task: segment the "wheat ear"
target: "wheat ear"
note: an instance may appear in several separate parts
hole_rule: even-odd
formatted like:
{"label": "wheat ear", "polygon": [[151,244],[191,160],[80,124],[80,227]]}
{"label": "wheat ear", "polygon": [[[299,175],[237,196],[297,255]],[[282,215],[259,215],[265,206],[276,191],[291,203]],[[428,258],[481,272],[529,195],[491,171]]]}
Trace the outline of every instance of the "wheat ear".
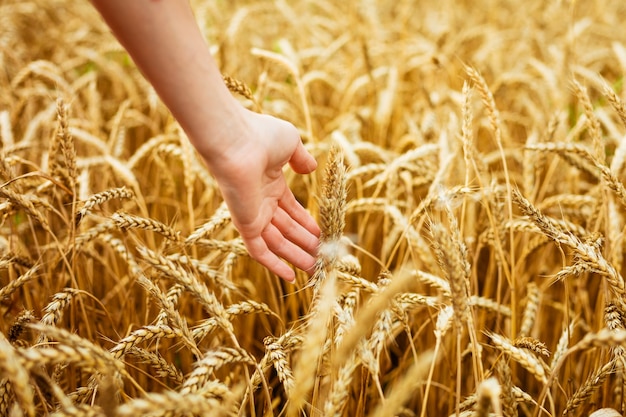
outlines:
{"label": "wheat ear", "polygon": [[213,292],[209,291],[209,289],[194,276],[179,265],[165,257],[145,247],[138,247],[137,249],[141,256],[152,266],[182,286],[197,298],[205,309],[217,319],[220,326],[230,334],[234,331],[223,306],[219,301]]}
{"label": "wheat ear", "polygon": [[166,325],[162,324],[157,326],[147,325],[135,330],[127,336],[120,340],[114,347],[110,349],[110,353],[117,359],[121,358],[137,345],[144,342],[155,339],[171,339],[184,337],[180,329],[175,329]]}
{"label": "wheat ear", "polygon": [[136,398],[118,407],[115,411],[116,417],[135,417],[139,415],[162,415],[169,412],[175,412],[176,414],[209,416],[222,415],[227,411],[226,404],[232,403],[232,395],[228,389],[222,384],[217,383],[206,387],[204,391],[194,393],[190,393],[183,395],[175,391],[166,391],[162,393],[150,393],[143,398]]}
{"label": "wheat ear", "polygon": [[11,389],[11,384],[9,380],[3,377],[0,380],[0,415],[5,416],[9,415],[9,408],[12,402],[13,397],[13,393]]}
{"label": "wheat ear", "polygon": [[538,210],[515,189],[512,196],[524,214],[528,216],[541,230],[546,235],[558,243],[565,245],[571,248],[576,255],[577,261],[576,266],[586,270],[594,271],[605,277],[616,297],[621,303],[625,299],[626,291],[623,277],[614,268],[602,255],[599,246],[592,242],[588,243],[582,241],[571,233],[562,231],[554,222]]}
{"label": "wheat ear", "polygon": [[0,300],[6,299],[12,295],[16,291],[22,287],[33,279],[40,268],[37,264],[19,277],[0,289]]}
{"label": "wheat ear", "polygon": [[132,228],[153,231],[174,242],[182,242],[180,232],[156,220],[141,217],[125,213],[118,212],[113,214],[111,218],[119,228],[125,231]]}
{"label": "wheat ear", "polygon": [[218,208],[209,221],[194,230],[185,240],[185,245],[190,245],[196,243],[198,240],[207,238],[218,230],[222,228],[231,221],[231,215],[225,203],[222,203]]}
{"label": "wheat ear", "polygon": [[626,106],[619,96],[616,93],[607,83],[603,83],[602,89],[603,93],[607,98],[609,102],[618,115],[623,125],[626,127]]}
{"label": "wheat ear", "polygon": [[572,82],[575,95],[582,105],[586,119],[587,124],[594,150],[594,157],[604,165],[606,159],[604,145],[602,142],[602,133],[600,123],[594,112],[590,98],[586,88],[581,85],[578,81],[574,80]]}
{"label": "wheat ear", "polygon": [[534,325],[537,313],[541,295],[541,293],[537,285],[533,281],[527,285],[527,290],[526,305],[523,314],[519,333],[520,337],[529,335]]}
{"label": "wheat ear", "polygon": [[55,339],[59,343],[50,348],[29,349],[21,351],[22,356],[31,364],[44,363],[58,364],[70,360],[75,360],[79,363],[97,370],[106,374],[111,371],[122,375],[126,375],[124,364],[108,351],[86,339],[61,328],[39,324],[30,324],[29,326],[51,338]]}
{"label": "wheat ear", "polygon": [[494,346],[503,352],[508,354],[511,358],[520,364],[532,374],[539,381],[543,383],[547,383],[546,369],[547,367],[533,354],[523,349],[517,347],[509,340],[502,336],[491,333],[488,334],[491,339]]}
{"label": "wheat ear", "polygon": [[[608,303],[606,307],[605,306],[604,316],[608,329],[616,332],[625,330],[623,316],[622,312],[616,304],[612,303]],[[626,350],[621,346],[616,346],[612,349],[615,360],[622,366],[622,372],[626,371]]]}
{"label": "wheat ear", "polygon": [[245,350],[225,347],[223,348],[206,352],[204,356],[195,363],[195,367],[191,374],[186,378],[179,392],[183,395],[196,392],[202,389],[209,381],[210,376],[217,370],[226,364],[237,363],[249,364],[250,365],[255,364],[254,360]]}
{"label": "wheat ear", "polygon": [[2,333],[0,333],[0,378],[6,378],[10,381],[12,390],[22,408],[26,411],[27,415],[31,417],[35,415],[34,394],[33,390],[30,384],[30,378],[27,370],[24,366],[24,362],[14,348]]}
{"label": "wheat ear", "polygon": [[65,164],[67,171],[70,189],[75,195],[76,180],[77,176],[76,153],[74,139],[69,130],[68,115],[69,109],[69,105],[65,103],[63,99],[59,98],[57,101],[57,115],[58,127],[57,134]]}
{"label": "wheat ear", "polygon": [[511,370],[507,360],[501,358],[496,364],[496,374],[500,383],[502,390],[501,396],[503,417],[518,417],[517,403],[513,391],[514,386],[513,386]]}
{"label": "wheat ear", "polygon": [[523,336],[518,338],[513,341],[513,345],[518,348],[525,349],[533,352],[538,355],[549,357],[550,353],[545,343],[542,342],[532,337],[527,336]]}
{"label": "wheat ear", "polygon": [[77,224],[96,206],[101,205],[106,202],[115,199],[132,199],[134,196],[133,192],[124,187],[110,189],[93,195],[85,201],[75,217],[75,223]]}
{"label": "wheat ear", "polygon": [[11,325],[7,334],[9,342],[13,343],[17,342],[19,338],[25,330],[25,325],[35,320],[34,314],[32,310],[24,310],[17,316]]}
{"label": "wheat ear", "polygon": [[347,197],[346,170],[343,160],[343,155],[338,148],[332,147],[329,153],[321,196],[319,203],[320,229],[321,229],[319,255],[313,276],[309,285],[314,287],[325,278],[329,271],[334,269],[337,261],[340,257],[342,245],[341,238],[345,225],[346,203]]}
{"label": "wheat ear", "polygon": [[179,369],[177,369],[174,365],[169,363],[157,352],[153,352],[134,346],[128,350],[128,354],[133,356],[138,359],[140,363],[149,364],[153,371],[155,376],[171,379],[176,384],[182,384],[184,380],[184,377]]}
{"label": "wheat ear", "polygon": [[253,94],[249,87],[245,83],[230,76],[226,74],[222,74],[223,81],[229,90],[234,93],[238,94],[252,102],[257,110],[260,110],[260,107]]}
{"label": "wheat ear", "polygon": [[563,412],[563,415],[569,415],[577,410],[582,405],[587,404],[589,399],[594,392],[597,391],[607,378],[615,371],[616,365],[615,361],[610,361],[604,365],[599,369],[587,378],[583,385],[570,397]]}

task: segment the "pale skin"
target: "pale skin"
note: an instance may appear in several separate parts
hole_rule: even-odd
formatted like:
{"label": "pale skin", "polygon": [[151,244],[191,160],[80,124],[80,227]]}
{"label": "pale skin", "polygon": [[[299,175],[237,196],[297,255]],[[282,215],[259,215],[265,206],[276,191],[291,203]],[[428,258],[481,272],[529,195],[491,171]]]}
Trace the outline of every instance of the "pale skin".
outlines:
{"label": "pale skin", "polygon": [[285,280],[293,283],[297,274],[289,264],[310,272],[313,268],[321,230],[311,215],[298,203],[286,182],[282,167],[288,164],[298,174],[308,174],[315,170],[317,163],[303,145],[297,129],[290,123],[280,119],[246,110],[229,92],[222,80],[221,74],[198,27],[188,0],[91,0],[108,25],[184,130],[217,182],[237,228],[251,257]]}

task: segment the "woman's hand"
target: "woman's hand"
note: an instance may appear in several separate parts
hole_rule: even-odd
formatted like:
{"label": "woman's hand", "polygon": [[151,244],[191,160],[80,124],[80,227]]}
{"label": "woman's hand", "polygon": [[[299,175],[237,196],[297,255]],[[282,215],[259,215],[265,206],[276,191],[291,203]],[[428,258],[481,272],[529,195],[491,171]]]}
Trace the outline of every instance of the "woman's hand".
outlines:
{"label": "woman's hand", "polygon": [[305,150],[297,130],[291,123],[269,116],[257,114],[242,108],[242,116],[238,124],[229,123],[228,140],[229,146],[219,154],[208,153],[205,157],[210,170],[216,179],[231,213],[234,224],[240,233],[251,257],[290,283],[295,279],[295,273],[282,259],[305,271],[312,271],[319,242],[320,229],[309,213],[298,203],[286,182],[282,167],[288,163],[295,172],[306,175],[317,167],[315,159]]}

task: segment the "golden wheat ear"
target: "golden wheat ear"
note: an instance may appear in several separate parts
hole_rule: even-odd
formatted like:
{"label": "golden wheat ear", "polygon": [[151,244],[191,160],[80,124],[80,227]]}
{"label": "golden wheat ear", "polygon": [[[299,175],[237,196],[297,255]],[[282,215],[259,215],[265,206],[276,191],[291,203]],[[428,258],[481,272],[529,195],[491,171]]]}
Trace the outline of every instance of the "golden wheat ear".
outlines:
{"label": "golden wheat ear", "polygon": [[253,103],[254,107],[257,111],[262,110],[258,103],[250,88],[243,82],[227,74],[223,74],[222,77],[224,82],[229,90],[234,93],[240,95],[245,98],[249,100]]}
{"label": "golden wheat ear", "polygon": [[318,259],[315,266],[315,270],[307,286],[316,288],[319,282],[323,280],[328,272],[333,269],[341,256],[343,244],[341,240],[345,225],[347,190],[346,168],[344,164],[343,154],[339,148],[332,146],[329,152],[324,175],[324,181],[319,199],[319,220],[321,232],[320,239],[320,246],[318,252]]}

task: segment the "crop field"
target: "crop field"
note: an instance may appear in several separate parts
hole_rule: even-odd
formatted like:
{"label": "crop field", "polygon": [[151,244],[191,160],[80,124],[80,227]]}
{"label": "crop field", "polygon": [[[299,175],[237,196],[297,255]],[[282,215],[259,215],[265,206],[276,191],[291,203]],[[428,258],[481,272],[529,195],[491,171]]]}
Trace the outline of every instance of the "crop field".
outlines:
{"label": "crop field", "polygon": [[319,222],[322,232],[318,261],[311,277],[299,270],[295,284],[285,283],[250,258],[233,225],[217,186],[179,126],[87,0],[0,0],[0,416],[369,416],[373,417],[480,416],[621,416],[626,410],[626,285],[624,279],[626,216],[626,3],[622,1],[528,0],[425,1],[413,0],[193,0],[195,15],[233,95],[249,108],[293,122],[320,167],[306,176],[285,171],[294,194]]}

